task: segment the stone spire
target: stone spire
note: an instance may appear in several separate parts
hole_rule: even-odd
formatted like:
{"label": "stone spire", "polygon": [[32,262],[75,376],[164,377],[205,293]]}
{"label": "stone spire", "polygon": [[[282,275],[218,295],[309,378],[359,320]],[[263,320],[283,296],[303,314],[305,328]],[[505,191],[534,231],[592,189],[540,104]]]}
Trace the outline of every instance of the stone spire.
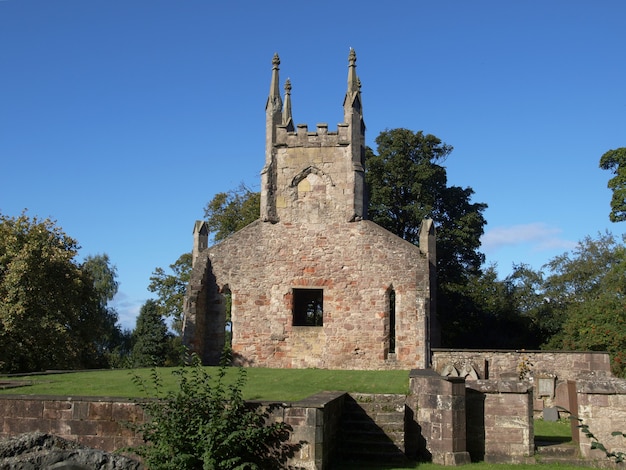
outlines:
{"label": "stone spire", "polygon": [[360,92],[360,81],[357,76],[356,71],[356,54],[354,49],[350,48],[349,59],[348,85],[348,93]]}
{"label": "stone spire", "polygon": [[348,115],[354,112],[359,114],[362,112],[361,107],[361,100],[360,95],[361,83],[356,71],[356,54],[354,49],[350,48],[349,58],[348,59],[349,63],[348,68],[347,92],[344,101],[344,114],[346,118],[346,122],[348,122]]}
{"label": "stone spire", "polygon": [[275,156],[273,150],[273,146],[276,139],[276,130],[283,122],[282,109],[283,105],[279,88],[279,70],[280,60],[277,53],[273,55],[272,64],[272,71],[269,95],[266,105],[266,136],[265,151],[266,159],[264,167],[261,172],[261,201],[260,216],[263,221],[272,221],[276,220],[275,209],[275,176],[276,171]]}
{"label": "stone spire", "polygon": [[286,128],[288,132],[293,132],[294,128],[292,116],[291,99],[291,91],[292,87],[291,84],[290,79],[287,79],[284,86],[285,94],[282,123]]}
{"label": "stone spire", "polygon": [[266,107],[266,112],[270,112],[274,113],[282,108],[282,103],[280,95],[279,86],[279,69],[280,61],[279,57],[277,53],[275,53],[272,60],[272,64],[273,66],[270,86],[270,90]]}

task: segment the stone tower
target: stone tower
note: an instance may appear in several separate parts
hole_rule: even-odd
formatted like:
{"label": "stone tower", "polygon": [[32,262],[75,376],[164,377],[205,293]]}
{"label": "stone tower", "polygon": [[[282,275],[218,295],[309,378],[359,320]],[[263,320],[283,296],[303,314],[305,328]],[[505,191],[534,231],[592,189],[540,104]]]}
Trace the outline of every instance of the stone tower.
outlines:
{"label": "stone tower", "polygon": [[261,197],[261,220],[273,222],[307,223],[322,223],[354,221],[366,218],[364,181],[365,139],[365,125],[363,120],[360,85],[356,72],[356,53],[351,48],[349,58],[348,85],[343,105],[344,111],[344,122],[339,124],[336,132],[328,132],[328,124],[318,124],[315,132],[309,132],[307,125],[299,125],[294,128],[291,112],[291,83],[286,81],[284,107],[279,92],[279,55],[274,56],[270,91],[266,106],[266,159],[262,174]]}

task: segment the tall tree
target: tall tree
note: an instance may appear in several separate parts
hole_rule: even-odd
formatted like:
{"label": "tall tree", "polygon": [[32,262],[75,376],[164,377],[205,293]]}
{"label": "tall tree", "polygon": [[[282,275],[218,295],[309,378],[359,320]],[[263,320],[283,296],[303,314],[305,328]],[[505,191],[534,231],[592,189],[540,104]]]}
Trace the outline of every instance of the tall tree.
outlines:
{"label": "tall tree", "polygon": [[117,281],[117,268],[110,263],[109,255],[105,254],[87,256],[81,266],[85,276],[90,279],[94,290],[94,302],[98,311],[87,328],[100,332],[94,342],[100,365],[106,365],[106,357],[110,356],[115,349],[121,354],[125,347],[126,337],[118,324],[118,313],[108,305],[117,293],[119,285]]}
{"label": "tall tree", "polygon": [[614,176],[608,181],[608,188],[612,190],[611,211],[609,217],[612,222],[618,222],[626,220],[626,147],[611,150],[603,154],[600,160],[600,168],[611,171]]}
{"label": "tall tree", "polygon": [[260,212],[260,192],[254,192],[242,183],[238,188],[227,192],[218,193],[214,197],[205,207],[205,216],[209,230],[213,235],[213,241],[217,242],[222,240],[259,218]]}
{"label": "tall tree", "polygon": [[164,269],[157,267],[150,278],[150,282],[148,290],[157,294],[156,304],[159,309],[160,314],[164,317],[172,319],[172,329],[178,333],[182,331],[182,323],[185,291],[189,282],[192,264],[192,257],[191,253],[184,253],[177,259],[175,263],[169,266],[173,274],[166,273]]}
{"label": "tall tree", "polygon": [[441,282],[460,281],[468,274],[477,274],[484,260],[484,255],[478,251],[486,222],[482,214],[487,207],[485,203],[471,203],[473,191],[470,187],[447,186],[446,168],[441,165],[452,152],[452,148],[433,135],[401,128],[383,131],[376,139],[378,153],[368,150],[366,162],[366,179],[369,195],[368,217],[372,220],[408,241],[418,244],[420,226],[424,218],[432,218],[436,224],[437,232],[438,277]]}
{"label": "tall tree", "polygon": [[547,264],[552,273],[547,277],[543,294],[549,301],[561,320],[561,329],[547,342],[546,347],[562,349],[587,350],[605,350],[611,353],[614,372],[624,377],[626,373],[626,301],[625,295],[626,277],[626,248],[607,232],[594,239],[587,237],[572,251],[556,257]]}
{"label": "tall tree", "polygon": [[376,139],[377,154],[368,149],[366,161],[366,181],[369,193],[368,218],[410,242],[418,244],[420,226],[424,218],[433,218],[437,231],[437,274],[438,286],[437,309],[444,335],[442,339],[444,345],[453,347],[465,330],[467,305],[473,304],[467,290],[468,283],[473,277],[481,275],[481,266],[485,258],[479,250],[481,237],[486,223],[483,214],[487,204],[471,202],[473,189],[447,185],[447,173],[442,164],[452,151],[452,147],[432,135],[401,128],[383,131]]}
{"label": "tall tree", "polygon": [[57,369],[85,368],[105,365],[101,342],[109,325],[116,323],[103,309],[103,300],[108,295],[96,288],[95,275],[91,270],[96,263],[87,262],[85,266],[77,264],[78,244],[50,219],[31,218],[24,213],[18,217],[0,216],[0,369],[9,372],[34,371],[52,368]]}
{"label": "tall tree", "polygon": [[159,307],[156,301],[149,298],[141,308],[136,321],[136,327],[133,333],[134,344],[132,355],[132,362],[135,367],[139,367],[160,366],[164,365],[168,354],[168,344],[170,337],[167,326],[162,316],[161,316]]}

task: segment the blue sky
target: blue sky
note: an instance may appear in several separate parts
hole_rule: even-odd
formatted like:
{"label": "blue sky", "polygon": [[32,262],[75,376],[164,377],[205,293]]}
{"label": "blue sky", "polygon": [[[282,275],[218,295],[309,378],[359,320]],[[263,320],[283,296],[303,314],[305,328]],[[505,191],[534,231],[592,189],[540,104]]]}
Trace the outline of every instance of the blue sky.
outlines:
{"label": "blue sky", "polygon": [[281,56],[281,81],[291,78],[294,121],[314,126],[325,121],[332,130],[342,118],[349,47],[356,48],[369,146],[383,129],[401,127],[432,133],[455,148],[446,162],[450,184],[474,188],[474,201],[488,203],[482,251],[504,277],[517,262],[538,268],[585,237],[607,229],[620,236],[624,225],[609,223],[609,173],[598,169],[599,157],[609,149],[626,146],[626,2],[563,0],[541,1],[318,1],[314,2],[169,0],[0,0],[0,213],[17,217],[26,207],[30,216],[51,217],[82,246],[81,256],[106,252],[117,267],[120,291],[114,302],[123,326],[132,328],[140,307],[151,294],[146,289],[155,267],[166,267],[191,248],[193,224],[214,194],[244,184],[258,190],[264,158],[264,108],[269,88],[272,54]]}

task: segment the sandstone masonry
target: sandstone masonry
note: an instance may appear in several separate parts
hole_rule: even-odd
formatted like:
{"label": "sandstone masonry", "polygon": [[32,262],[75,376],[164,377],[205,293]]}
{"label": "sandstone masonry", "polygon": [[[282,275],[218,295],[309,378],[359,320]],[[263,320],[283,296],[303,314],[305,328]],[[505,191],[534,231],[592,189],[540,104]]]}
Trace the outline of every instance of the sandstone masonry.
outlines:
{"label": "sandstone masonry", "polygon": [[423,368],[429,366],[430,316],[434,305],[435,235],[432,220],[423,221],[419,248],[367,220],[364,183],[365,135],[359,79],[356,74],[356,55],[352,49],[349,57],[348,88],[344,101],[344,122],[332,133],[326,124],[318,124],[315,132],[309,132],[306,125],[294,126],[291,111],[291,83],[286,82],[284,104],[279,93],[278,56],[274,56],[270,90],[266,110],[266,159],[262,174],[260,219],[216,245],[207,248],[208,231],[204,222],[197,222],[194,229],[193,268],[185,305],[184,341],[209,364],[217,363],[225,342],[226,309],[231,308],[233,352],[237,363],[252,366],[292,368],[310,367],[348,369]]}

